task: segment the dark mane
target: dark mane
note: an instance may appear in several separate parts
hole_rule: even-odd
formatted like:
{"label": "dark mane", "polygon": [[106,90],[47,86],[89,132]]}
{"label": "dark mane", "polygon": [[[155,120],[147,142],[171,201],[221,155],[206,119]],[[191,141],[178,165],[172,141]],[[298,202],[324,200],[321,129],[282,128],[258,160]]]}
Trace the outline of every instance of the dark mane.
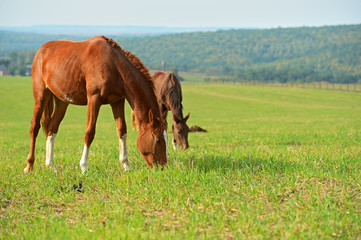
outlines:
{"label": "dark mane", "polygon": [[148,68],[146,67],[145,66],[141,60],[134,54],[133,54],[129,51],[124,51],[117,42],[111,39],[104,36],[101,36],[101,38],[102,38],[108,42],[112,47],[118,49],[133,65],[135,67],[143,74],[151,88],[155,89],[154,88],[151,76],[150,76]]}
{"label": "dark mane", "polygon": [[178,96],[179,94],[176,88],[176,86],[172,86],[169,90],[168,94],[171,104],[176,110],[181,111],[183,107],[182,106],[181,101],[181,97],[183,96]]}
{"label": "dark mane", "polygon": [[[167,78],[166,82],[163,83],[161,92],[165,93],[168,95],[169,101],[170,106],[172,110],[173,111],[177,112],[180,118],[183,119],[182,110],[183,110],[182,101],[182,96],[180,84],[178,80],[174,75],[173,73],[170,73]],[[154,78],[158,77],[155,73]]]}

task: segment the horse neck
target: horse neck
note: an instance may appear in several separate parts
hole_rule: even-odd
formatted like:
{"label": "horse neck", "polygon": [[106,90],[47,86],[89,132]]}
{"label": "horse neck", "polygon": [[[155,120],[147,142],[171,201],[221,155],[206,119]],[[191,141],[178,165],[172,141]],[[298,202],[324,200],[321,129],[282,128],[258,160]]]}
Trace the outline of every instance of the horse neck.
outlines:
{"label": "horse neck", "polygon": [[127,96],[127,99],[134,111],[139,123],[139,126],[143,125],[143,123],[149,122],[148,115],[150,109],[152,109],[154,115],[159,117],[160,113],[157,104],[157,102],[154,91],[153,87],[148,83],[145,76],[141,73],[135,71],[135,74],[128,74],[126,84],[132,93]]}

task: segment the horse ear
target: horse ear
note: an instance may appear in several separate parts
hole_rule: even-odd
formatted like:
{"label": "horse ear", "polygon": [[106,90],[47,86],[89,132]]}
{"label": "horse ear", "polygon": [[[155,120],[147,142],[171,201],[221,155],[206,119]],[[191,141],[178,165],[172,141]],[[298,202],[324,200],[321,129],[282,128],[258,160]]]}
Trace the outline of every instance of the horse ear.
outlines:
{"label": "horse ear", "polygon": [[188,114],[184,119],[185,123],[187,121],[190,116],[190,113],[188,113]]}
{"label": "horse ear", "polygon": [[149,122],[152,126],[154,122],[154,116],[151,108],[148,113],[148,116]]}
{"label": "horse ear", "polygon": [[175,82],[175,78],[176,78],[173,72],[170,72],[168,76],[169,80],[170,80],[174,83]]}
{"label": "horse ear", "polygon": [[173,120],[178,123],[179,121],[180,123],[180,120],[177,116],[173,114]]}

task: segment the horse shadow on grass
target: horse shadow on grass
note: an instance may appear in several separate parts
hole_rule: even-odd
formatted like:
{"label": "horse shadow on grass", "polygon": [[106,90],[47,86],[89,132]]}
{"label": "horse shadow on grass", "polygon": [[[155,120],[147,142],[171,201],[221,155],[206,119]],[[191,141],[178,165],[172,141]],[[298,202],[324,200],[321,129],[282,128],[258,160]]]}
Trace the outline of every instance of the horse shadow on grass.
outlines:
{"label": "horse shadow on grass", "polygon": [[276,159],[272,157],[265,158],[246,156],[239,157],[235,156],[223,156],[205,155],[200,158],[190,157],[185,163],[186,167],[198,170],[203,172],[216,171],[220,171],[225,172],[241,170],[247,171],[258,172],[262,171],[277,172],[286,172],[301,168],[300,164],[284,160]]}

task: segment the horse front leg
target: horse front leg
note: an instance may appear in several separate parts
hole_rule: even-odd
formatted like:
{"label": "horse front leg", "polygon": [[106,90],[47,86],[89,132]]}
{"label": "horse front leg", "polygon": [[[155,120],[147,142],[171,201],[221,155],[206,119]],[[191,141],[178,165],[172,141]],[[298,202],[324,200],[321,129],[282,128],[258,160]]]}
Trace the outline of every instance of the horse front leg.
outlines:
{"label": "horse front leg", "polygon": [[175,134],[174,123],[172,123],[172,133],[173,131],[172,145],[174,150],[177,150],[177,143],[175,138]]}
{"label": "horse front leg", "polygon": [[124,105],[125,99],[123,99],[119,101],[112,104],[111,105],[115,122],[116,123],[117,131],[119,139],[119,159],[124,168],[125,171],[130,170],[132,170],[131,166],[130,166],[127,154],[126,141],[127,133],[126,124],[124,116]]}
{"label": "horse front leg", "polygon": [[93,95],[89,97],[88,97],[87,118],[86,129],[84,139],[84,147],[82,157],[80,161],[80,166],[82,170],[82,174],[88,170],[88,159],[89,149],[92,142],[94,138],[96,126],[97,116],[98,118],[99,111],[101,104],[99,95]]}

